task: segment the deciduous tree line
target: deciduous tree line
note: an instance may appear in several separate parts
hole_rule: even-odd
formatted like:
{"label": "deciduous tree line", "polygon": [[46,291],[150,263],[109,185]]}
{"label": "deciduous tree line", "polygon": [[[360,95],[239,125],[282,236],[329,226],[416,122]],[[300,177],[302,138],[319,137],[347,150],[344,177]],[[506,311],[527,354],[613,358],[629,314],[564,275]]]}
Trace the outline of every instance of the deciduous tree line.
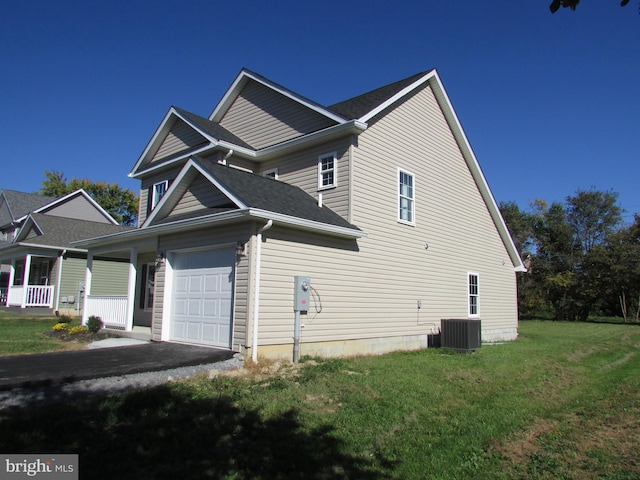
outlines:
{"label": "deciduous tree line", "polygon": [[501,202],[500,208],[513,239],[529,271],[518,275],[518,300],[521,315],[548,315],[556,319],[585,321],[590,316],[623,316],[626,321],[639,321],[640,313],[640,217],[636,214],[631,224],[624,224],[617,193],[592,189],[587,191],[580,190],[573,196],[567,197],[565,203],[536,200],[525,212],[514,202]]}

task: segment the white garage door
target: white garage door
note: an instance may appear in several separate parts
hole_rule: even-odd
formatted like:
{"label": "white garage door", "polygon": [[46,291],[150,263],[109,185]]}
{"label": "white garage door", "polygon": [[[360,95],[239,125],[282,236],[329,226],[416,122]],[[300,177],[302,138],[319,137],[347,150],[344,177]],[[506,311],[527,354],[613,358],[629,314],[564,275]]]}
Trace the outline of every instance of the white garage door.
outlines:
{"label": "white garage door", "polygon": [[171,340],[190,343],[224,347],[230,348],[231,343],[232,302],[235,250],[214,250],[183,253],[176,253],[173,258],[173,289],[171,314]]}

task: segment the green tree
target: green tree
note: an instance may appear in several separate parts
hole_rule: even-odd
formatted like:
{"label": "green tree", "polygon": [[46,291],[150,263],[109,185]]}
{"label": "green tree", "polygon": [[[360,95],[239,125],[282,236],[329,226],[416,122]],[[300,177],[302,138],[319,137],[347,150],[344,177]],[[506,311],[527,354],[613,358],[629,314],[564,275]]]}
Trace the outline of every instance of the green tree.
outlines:
{"label": "green tree", "polygon": [[617,204],[618,194],[610,191],[606,192],[598,191],[592,188],[588,191],[578,190],[575,196],[567,197],[567,204],[568,208],[567,219],[574,231],[575,243],[580,246],[583,254],[587,254],[597,245],[603,244],[618,228],[622,222],[622,208]]}
{"label": "green tree", "polygon": [[[553,0],[549,7],[552,13],[557,12],[561,7],[566,8],[570,8],[575,11],[576,7],[580,2],[580,0]],[[630,0],[621,0],[620,6],[626,6]]]}
{"label": "green tree", "polygon": [[69,181],[66,179],[63,172],[53,170],[51,171],[45,171],[45,179],[39,192],[40,194],[53,197],[59,197],[80,189],[84,190],[104,209],[117,221],[123,225],[136,225],[137,219],[138,199],[136,193],[131,190],[123,188],[115,183],[110,184],[103,182],[94,182],[90,180],[74,178]]}

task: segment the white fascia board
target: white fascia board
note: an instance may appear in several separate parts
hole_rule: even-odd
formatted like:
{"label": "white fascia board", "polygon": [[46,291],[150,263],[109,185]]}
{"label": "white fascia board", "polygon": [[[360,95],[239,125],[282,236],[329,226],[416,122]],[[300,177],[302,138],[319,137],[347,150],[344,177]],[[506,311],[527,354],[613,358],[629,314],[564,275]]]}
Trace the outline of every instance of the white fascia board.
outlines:
{"label": "white fascia board", "polygon": [[86,253],[86,249],[66,247],[61,246],[57,245],[32,244],[30,243],[20,242],[18,245],[22,247],[42,249],[53,250],[69,251],[77,253]]}
{"label": "white fascia board", "polygon": [[437,75],[437,71],[433,69],[411,84],[366,114],[358,119],[362,122],[366,122],[379,113],[397,101]]}
{"label": "white fascia board", "polygon": [[156,164],[151,164],[149,167],[134,174],[133,172],[128,175],[131,178],[139,178],[155,171],[158,170],[164,169],[174,164],[179,164],[183,162],[185,158],[188,158],[215,148],[217,146],[215,145],[208,144],[194,151],[191,151],[175,158],[168,162],[163,162]]}
{"label": "white fascia board", "polygon": [[256,160],[267,160],[277,155],[282,154],[287,150],[292,149],[310,143],[322,141],[331,136],[350,132],[359,134],[368,128],[367,124],[358,120],[350,120],[350,121],[323,129],[273,146],[267,147],[256,152],[255,156]]}
{"label": "white fascia board", "polygon": [[114,225],[118,225],[118,222],[105,210],[83,189],[79,189],[66,195],[34,211],[36,213],[40,213],[53,207],[62,204],[71,198],[80,195],[90,202],[107,220]]}
{"label": "white fascia board", "polygon": [[31,215],[30,213],[25,217],[25,221],[19,229],[12,243],[17,245],[20,241],[20,240],[32,226],[36,228],[41,236],[43,233],[42,229]]}
{"label": "white fascia board", "polygon": [[290,90],[267,79],[251,72],[243,68],[239,75],[225,94],[208,119],[215,121],[219,121],[219,116],[237,96],[245,85],[248,79],[253,80],[314,111],[340,124],[345,123],[346,119],[332,112],[310,100]]}
{"label": "white fascia board", "polygon": [[248,79],[243,68],[234,81],[227,90],[220,101],[214,109],[210,116],[209,115],[209,120],[213,121],[219,115],[221,111],[226,110],[228,104],[230,104],[237,96],[248,80]]}
{"label": "white fascia board", "polygon": [[247,209],[246,205],[207,171],[199,165],[195,159],[191,156],[160,201],[140,228],[144,229],[148,228],[153,221],[166,204],[171,200],[175,191],[180,188],[190,170],[196,169],[228,198],[240,209]]}
{"label": "white fascia board", "polygon": [[90,238],[77,241],[71,243],[77,246],[85,246],[90,249],[95,247],[118,244],[119,245],[130,245],[130,242],[147,237],[153,237],[157,235],[197,228],[217,223],[237,221],[248,217],[249,213],[248,209],[242,210],[235,210],[208,215],[191,219],[186,219],[159,225],[153,225],[143,228],[110,234],[98,237]]}
{"label": "white fascia board", "polygon": [[228,198],[240,209],[246,209],[249,207],[237,197],[221,183],[210,173],[202,167],[199,164],[195,159],[190,159],[190,165],[192,164],[194,168],[195,168],[223,193]]}
{"label": "white fascia board", "polygon": [[[34,209],[34,213],[41,213],[44,211],[61,204],[65,202],[70,198],[75,196],[80,195],[84,196],[98,211],[114,225],[118,225],[117,221],[107,212],[88,194],[83,189],[79,189],[55,200],[35,210]],[[14,221],[17,223],[24,221],[29,215],[28,213],[22,217]]]}
{"label": "white fascia board", "polygon": [[487,206],[491,216],[513,262],[515,271],[521,272],[526,270],[504,220],[475,154],[466,135],[452,104],[436,71],[435,70],[429,73],[429,82],[434,92],[434,94],[447,120],[472,174],[477,184],[483,198]]}
{"label": "white fascia board", "polygon": [[186,118],[180,114],[171,106],[171,111],[180,119],[186,123],[204,137],[212,144],[217,144],[219,140],[201,129]]}
{"label": "white fascia board", "polygon": [[260,209],[249,209],[250,217],[268,220],[272,220],[275,222],[284,224],[306,230],[319,231],[341,237],[356,238],[364,238],[368,236],[366,232],[345,227],[337,226],[310,220],[298,217],[291,216]]}
{"label": "white fascia board", "polygon": [[159,125],[134,166],[131,171],[128,175],[130,177],[134,177],[134,174],[138,168],[145,159],[149,153],[163,131],[172,115],[176,115],[175,109],[172,106],[165,115],[165,116]]}

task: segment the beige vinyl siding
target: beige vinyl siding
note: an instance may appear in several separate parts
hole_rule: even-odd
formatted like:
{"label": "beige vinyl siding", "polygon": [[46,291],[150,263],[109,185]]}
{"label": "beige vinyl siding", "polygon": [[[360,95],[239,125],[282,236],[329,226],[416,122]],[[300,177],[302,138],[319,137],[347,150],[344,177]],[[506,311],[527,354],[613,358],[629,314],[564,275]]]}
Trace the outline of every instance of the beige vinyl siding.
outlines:
{"label": "beige vinyl siding", "polygon": [[[314,342],[427,334],[437,331],[441,318],[468,318],[468,272],[479,274],[480,289],[479,310],[484,334],[493,330],[517,328],[517,313],[514,266],[430,89],[425,88],[377,121],[359,137],[353,159],[353,222],[367,233],[368,237],[357,240],[357,248],[328,244],[300,233],[284,232],[276,227],[267,232],[263,250],[260,319],[260,344],[290,344],[293,331],[293,275],[311,275],[311,283],[321,296],[323,309],[312,321],[313,311],[303,319],[302,342]],[[398,167],[415,174],[416,225],[412,227],[398,222]]]}
{"label": "beige vinyl siding", "polygon": [[326,144],[321,145],[299,152],[287,155],[260,165],[259,174],[278,167],[278,181],[282,181],[299,187],[314,198],[318,199],[318,156],[336,152],[337,156],[337,187],[322,190],[323,204],[337,213],[347,219],[349,214],[349,182],[350,160],[349,155],[351,143],[351,136],[346,138]]}
{"label": "beige vinyl siding", "polygon": [[[423,306],[419,314],[433,322],[446,317],[467,317],[467,272],[477,272],[480,277],[480,317],[483,321],[483,329],[515,328],[517,324],[514,266],[492,220],[478,189],[430,88],[425,87],[378,121],[360,136],[354,167],[354,222],[370,234],[370,238],[362,242],[362,253],[384,259],[384,268],[369,270],[371,280],[380,284],[403,282],[416,300],[423,299]],[[397,222],[398,167],[415,174],[416,227],[411,227]],[[399,270],[398,265],[407,265]]]}
{"label": "beige vinyl siding", "polygon": [[102,212],[101,212],[84,197],[85,196],[78,195],[61,204],[58,205],[46,211],[47,215],[74,219],[78,219],[103,223],[111,223]]}
{"label": "beige vinyl siding", "polygon": [[191,184],[170,214],[169,217],[183,214],[199,210],[206,208],[217,207],[231,203],[231,201],[207,179],[201,175],[199,175]]}
{"label": "beige vinyl siding", "polygon": [[152,162],[165,158],[182,151],[207,143],[207,140],[190,126],[181,120],[176,121],[156,152],[151,161]]}
{"label": "beige vinyl siding", "polygon": [[182,166],[178,166],[174,168],[150,175],[142,180],[139,198],[139,206],[138,225],[142,225],[146,221],[147,215],[147,211],[149,200],[150,190],[153,186],[155,184],[168,179],[169,184],[168,187],[170,188],[173,181],[178,174]]}
{"label": "beige vinyl siding", "polygon": [[254,148],[259,149],[334,125],[335,122],[289,98],[257,82],[250,80],[219,122],[222,126],[242,139]]}
{"label": "beige vinyl siding", "polygon": [[[167,259],[170,253],[187,249],[195,249],[218,248],[222,246],[235,249],[236,242],[249,243],[251,236],[252,225],[246,224],[242,226],[230,227],[212,227],[189,231],[181,234],[159,237],[159,251],[167,252]],[[239,345],[245,346],[247,341],[247,326],[246,322],[248,282],[249,255],[238,257],[236,264],[235,275],[233,333],[232,343],[235,349]],[[152,328],[153,337],[159,340],[162,336],[162,313],[164,306],[164,302],[166,278],[166,264],[162,264],[156,272],[156,283],[154,313]],[[247,253],[251,250],[247,247]]]}

